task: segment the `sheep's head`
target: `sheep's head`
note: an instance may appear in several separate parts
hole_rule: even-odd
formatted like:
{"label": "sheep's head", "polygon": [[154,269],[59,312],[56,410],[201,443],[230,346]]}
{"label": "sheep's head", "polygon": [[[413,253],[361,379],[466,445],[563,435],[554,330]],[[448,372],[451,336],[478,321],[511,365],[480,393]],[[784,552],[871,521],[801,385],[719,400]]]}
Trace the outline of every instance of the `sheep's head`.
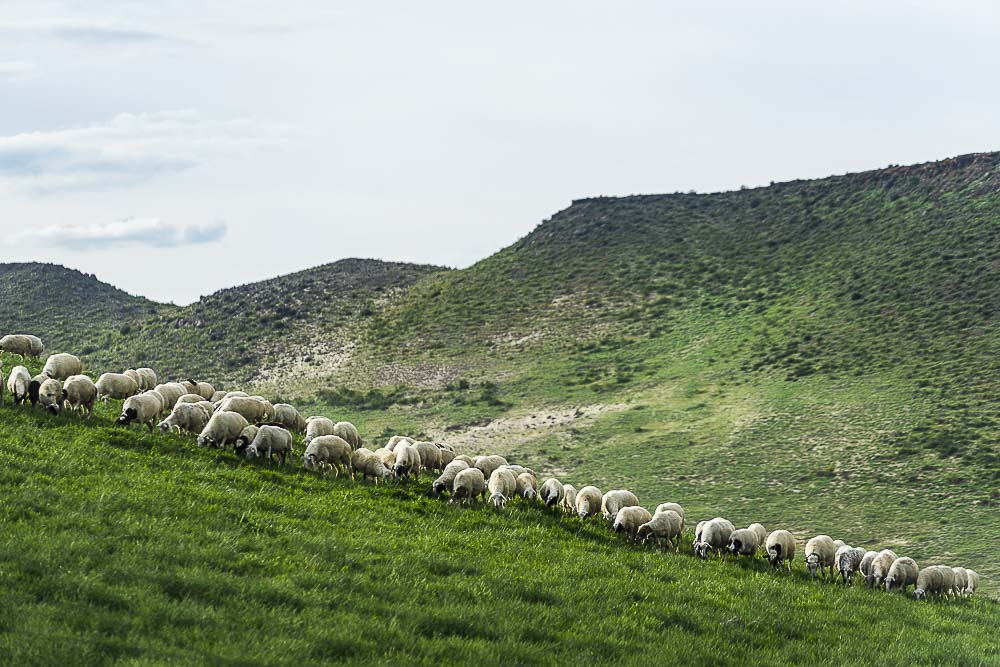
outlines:
{"label": "sheep's head", "polygon": [[694,552],[697,557],[701,558],[705,558],[707,557],[710,546],[707,542],[702,541],[694,543]]}
{"label": "sheep's head", "polygon": [[310,453],[305,453],[302,458],[303,466],[305,468],[309,468],[315,466],[315,458],[314,454]]}
{"label": "sheep's head", "polygon": [[436,496],[440,496],[442,492],[446,489],[445,484],[441,482],[435,481],[432,487],[431,492],[432,490],[432,495]]}
{"label": "sheep's head", "polygon": [[648,524],[648,523],[640,526],[637,531],[636,536],[637,540],[642,541],[646,541],[652,533],[652,530]]}
{"label": "sheep's head", "polygon": [[885,588],[887,592],[891,590],[895,582],[895,579],[891,577],[886,577],[884,584]]}
{"label": "sheep's head", "polygon": [[926,591],[920,588],[916,588],[913,593],[915,600],[921,600],[926,597]]}
{"label": "sheep's head", "polygon": [[819,557],[815,554],[810,554],[806,560],[806,565],[810,575],[815,577],[820,566]]}
{"label": "sheep's head", "polygon": [[170,424],[166,421],[162,421],[157,426],[158,430],[164,433],[168,433],[171,429]]}
{"label": "sheep's head", "polygon": [[211,437],[203,434],[198,436],[197,443],[199,447],[208,447],[214,445],[214,439]]}
{"label": "sheep's head", "polygon": [[504,509],[507,503],[507,498],[501,493],[498,492],[491,495],[490,501],[496,508],[500,509]]}
{"label": "sheep's head", "polygon": [[736,554],[742,551],[742,541],[738,538],[733,538],[727,548],[730,553]]}
{"label": "sheep's head", "polygon": [[246,447],[243,453],[247,459],[252,459],[259,458],[261,454],[256,445],[252,443]]}
{"label": "sheep's head", "polygon": [[123,411],[117,423],[120,426],[127,426],[133,421],[137,418],[137,411],[133,408],[127,408],[123,410]]}

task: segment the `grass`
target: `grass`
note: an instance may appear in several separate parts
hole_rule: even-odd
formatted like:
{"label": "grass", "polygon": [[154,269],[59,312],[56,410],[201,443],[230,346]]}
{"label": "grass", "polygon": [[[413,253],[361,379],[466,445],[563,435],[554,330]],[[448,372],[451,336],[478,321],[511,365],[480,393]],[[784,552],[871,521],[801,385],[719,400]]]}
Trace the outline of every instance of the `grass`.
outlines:
{"label": "grass", "polygon": [[403,663],[551,664],[569,659],[585,662],[733,664],[861,661],[865,664],[988,664],[1000,650],[1000,606],[984,598],[935,604],[809,581],[799,562],[792,575],[772,573],[763,561],[739,564],[705,561],[630,545],[598,521],[582,523],[523,502],[501,513],[484,507],[458,508],[427,496],[430,479],[404,486],[375,486],[322,477],[294,467],[278,470],[246,463],[229,454],[196,449],[193,439],[112,428],[113,403],[87,422],[7,407],[0,410],[0,487],[5,490],[0,512],[0,653],[7,664],[145,664],[166,662],[246,664]]}

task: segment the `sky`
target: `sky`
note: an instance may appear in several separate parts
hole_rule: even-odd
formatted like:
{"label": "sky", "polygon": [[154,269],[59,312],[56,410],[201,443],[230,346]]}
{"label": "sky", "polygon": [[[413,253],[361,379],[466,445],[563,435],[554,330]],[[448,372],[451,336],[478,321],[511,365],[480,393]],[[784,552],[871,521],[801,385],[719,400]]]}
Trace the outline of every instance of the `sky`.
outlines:
{"label": "sky", "polygon": [[601,195],[730,190],[999,149],[1000,4],[986,2],[628,2],[509,0],[501,3],[367,0],[359,2],[136,0],[2,0],[0,15],[0,262],[45,261],[80,269],[135,294],[182,305],[220,289],[353,256],[466,267],[515,241],[576,198]]}

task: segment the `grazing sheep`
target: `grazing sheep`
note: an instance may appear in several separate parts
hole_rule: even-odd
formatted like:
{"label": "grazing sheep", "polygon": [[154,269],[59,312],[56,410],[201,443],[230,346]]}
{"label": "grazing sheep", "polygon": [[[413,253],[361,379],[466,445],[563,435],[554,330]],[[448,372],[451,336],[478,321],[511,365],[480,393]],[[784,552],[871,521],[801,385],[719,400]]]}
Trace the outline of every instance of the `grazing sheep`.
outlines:
{"label": "grazing sheep", "polygon": [[657,506],[654,512],[654,518],[657,513],[670,510],[676,512],[681,518],[681,530],[683,531],[686,515],[684,509],[680,504],[673,502],[665,502],[667,503],[662,503]]}
{"label": "grazing sheep", "polygon": [[457,474],[463,470],[471,468],[465,461],[459,460],[454,460],[446,466],[443,472],[432,484],[432,495],[439,496],[446,491],[452,494],[453,486]]}
{"label": "grazing sheep", "polygon": [[244,427],[235,441],[235,446],[234,450],[237,455],[241,455],[245,449],[254,439],[260,427],[254,424],[250,424]]}
{"label": "grazing sheep", "polygon": [[94,404],[98,394],[98,390],[94,383],[87,375],[74,375],[67,379],[62,388],[62,399],[64,406],[68,409],[85,413],[88,418],[93,415]]}
{"label": "grazing sheep", "polygon": [[[196,404],[200,403],[205,402],[201,396],[197,394],[184,394],[178,398],[174,406],[176,408],[177,405],[184,404]],[[213,413],[214,411],[214,404],[213,406]]]}
{"label": "grazing sheep", "polygon": [[487,480],[498,467],[507,465],[507,461],[504,457],[496,455],[490,455],[488,456],[477,456],[474,461],[473,466],[481,470],[484,476]]}
{"label": "grazing sheep", "polygon": [[[249,398],[249,394],[245,392],[241,391],[227,391],[222,394],[218,399],[212,401],[216,406],[217,409],[225,399],[238,397],[245,398]],[[216,395],[213,395],[213,399],[214,399],[219,392],[216,392]]]}
{"label": "grazing sheep", "polygon": [[419,482],[419,474],[421,467],[421,460],[420,453],[414,445],[403,443],[398,446],[390,453],[395,456],[395,460],[392,470],[397,480],[408,480],[411,475]]}
{"label": "grazing sheep", "polygon": [[768,533],[763,525],[759,523],[753,523],[748,526],[748,529],[756,533],[758,540],[758,548],[764,550]]}
{"label": "grazing sheep", "polygon": [[539,495],[545,506],[550,507],[556,506],[560,504],[563,498],[564,492],[564,486],[557,478],[549,478],[544,481],[540,490]]}
{"label": "grazing sheep", "polygon": [[869,550],[867,551],[862,559],[859,569],[867,584],[870,580],[874,559],[878,556],[878,552]]}
{"label": "grazing sheep", "polygon": [[141,391],[149,391],[156,387],[158,380],[156,372],[152,368],[142,367],[135,370],[140,379],[139,386]]}
{"label": "grazing sheep", "polygon": [[795,554],[796,544],[793,534],[786,530],[776,530],[769,534],[766,540],[765,545],[768,560],[772,567],[780,567],[783,562],[790,573],[791,565]]}
{"label": "grazing sheep", "polygon": [[957,598],[963,596],[968,584],[968,579],[967,570],[962,567],[953,567],[954,581],[952,592]]}
{"label": "grazing sheep", "polygon": [[385,447],[391,451],[393,451],[398,444],[404,442],[412,445],[415,441],[412,437],[396,435],[390,438]]}
{"label": "grazing sheep", "polygon": [[33,377],[29,383],[28,392],[28,397],[32,407],[35,407],[39,401],[39,394],[42,383],[49,379],[45,374],[40,374]]}
{"label": "grazing sheep", "polygon": [[334,430],[333,435],[337,435],[349,443],[353,449],[358,449],[364,444],[358,430],[354,424],[350,422],[342,421],[344,422],[337,422],[334,426]]}
{"label": "grazing sheep", "polygon": [[873,559],[869,575],[866,579],[866,584],[870,587],[881,587],[890,570],[893,563],[898,557],[892,550],[884,549]]}
{"label": "grazing sheep", "polygon": [[262,425],[256,435],[243,454],[249,459],[266,458],[269,465],[273,464],[273,458],[276,454],[281,465],[285,465],[287,456],[292,455],[292,434],[283,427],[271,425]]}
{"label": "grazing sheep", "polygon": [[980,576],[976,571],[966,568],[966,572],[967,584],[965,590],[965,596],[972,596],[978,588]]}
{"label": "grazing sheep", "polygon": [[352,449],[349,443],[338,436],[329,435],[315,437],[307,446],[303,456],[303,467],[308,468],[317,468],[321,470],[334,470],[337,477],[343,472],[350,473]]}
{"label": "grazing sheep", "polygon": [[222,390],[217,390],[209,400],[211,402],[214,404],[219,403],[230,393]]}
{"label": "grazing sheep", "polygon": [[843,541],[838,539],[839,540],[833,540],[834,545],[836,549],[840,549],[841,547],[846,546],[846,542]]}
{"label": "grazing sheep", "polygon": [[885,579],[885,588],[886,592],[890,592],[895,589],[898,589],[905,593],[908,586],[916,583],[919,570],[917,563],[911,558],[904,557],[895,559]]}
{"label": "grazing sheep", "polygon": [[599,488],[592,486],[584,486],[576,495],[576,513],[582,520],[589,516],[597,513],[602,504],[603,496]]}
{"label": "grazing sheep", "polygon": [[734,530],[731,534],[729,542],[727,547],[729,552],[735,555],[752,556],[756,554],[760,546],[758,533],[750,528]]}
{"label": "grazing sheep", "polygon": [[128,377],[133,380],[140,391],[144,391],[143,380],[135,369],[126,369],[122,374]]}
{"label": "grazing sheep", "polygon": [[215,393],[215,388],[210,383],[204,382],[197,382],[197,393],[201,395],[203,399],[210,400]]}
{"label": "grazing sheep", "polygon": [[488,490],[490,494],[489,500],[497,509],[504,509],[508,501],[516,491],[517,486],[516,479],[512,473],[505,467],[500,467],[493,471],[488,483]]}
{"label": "grazing sheep", "polygon": [[312,416],[306,419],[306,437],[304,442],[307,444],[314,438],[327,435],[335,435],[334,430],[335,425],[333,421],[328,418],[319,416]]}
{"label": "grazing sheep", "polygon": [[4,351],[22,358],[28,357],[37,358],[44,352],[44,346],[41,341],[37,336],[22,334],[13,334],[3,336],[0,340],[0,351]]}
{"label": "grazing sheep", "polygon": [[563,488],[563,498],[560,504],[560,508],[568,514],[576,514],[576,502],[577,490],[575,486],[567,483]]}
{"label": "grazing sheep", "polygon": [[826,535],[818,535],[807,542],[805,550],[806,564],[808,570],[814,579],[817,575],[817,570],[829,579],[833,577],[837,547],[835,545],[833,539]]}
{"label": "grazing sheep", "polygon": [[630,541],[636,541],[639,529],[653,519],[649,511],[640,506],[634,505],[629,505],[621,508],[616,514],[612,523],[613,528],[616,533],[622,532],[626,533]]}
{"label": "grazing sheep", "polygon": [[179,432],[185,431],[197,435],[203,432],[212,415],[197,403],[177,403],[168,417],[159,423],[157,427],[163,433],[174,431]]}
{"label": "grazing sheep", "polygon": [[384,447],[374,450],[374,453],[381,463],[391,470],[395,467],[396,453]]}
{"label": "grazing sheep", "polygon": [[115,373],[104,373],[99,378],[96,384],[98,396],[101,400],[106,402],[110,398],[123,400],[139,393],[139,386],[137,382],[127,375]]}
{"label": "grazing sheep", "polygon": [[516,491],[517,495],[522,497],[529,501],[533,501],[537,495],[537,482],[533,473],[525,471],[516,476]]}
{"label": "grazing sheep", "polygon": [[218,411],[213,415],[197,438],[198,447],[209,447],[224,448],[226,444],[235,443],[249,423],[247,419],[237,412],[225,411]]}
{"label": "grazing sheep", "polygon": [[485,477],[481,469],[474,467],[470,467],[457,473],[453,483],[453,488],[450,503],[468,503],[478,495],[484,500],[487,491]]}
{"label": "grazing sheep", "polygon": [[233,397],[224,400],[217,410],[220,412],[232,412],[240,414],[246,419],[248,423],[256,423],[267,421],[266,414],[266,406],[260,401],[250,397]]}
{"label": "grazing sheep", "polygon": [[130,397],[124,401],[122,412],[117,424],[127,427],[133,422],[147,425],[150,431],[153,432],[156,421],[162,413],[163,405],[161,396],[155,392],[149,392]]}
{"label": "grazing sheep", "polygon": [[62,384],[60,380],[53,378],[49,378],[42,382],[39,389],[38,400],[43,408],[54,414],[58,414],[62,400]]}
{"label": "grazing sheep", "polygon": [[168,383],[156,385],[152,391],[157,393],[161,397],[163,405],[162,414],[166,415],[170,413],[181,397],[187,393],[186,389],[180,383]]}
{"label": "grazing sheep", "polygon": [[860,568],[861,563],[867,551],[863,548],[844,545],[837,550],[835,554],[835,562],[837,570],[840,574],[844,585],[851,585],[853,581],[854,576]]}
{"label": "grazing sheep", "polygon": [[83,365],[79,358],[71,354],[64,353],[54,354],[49,356],[42,371],[42,375],[61,381],[68,379],[71,375],[78,375],[83,373]]}
{"label": "grazing sheep", "polygon": [[683,525],[683,517],[673,509],[665,509],[661,511],[657,508],[651,519],[638,528],[636,536],[639,541],[645,541],[653,537],[658,541],[665,540],[668,547],[673,547],[675,551],[678,549]]}
{"label": "grazing sheep", "polygon": [[619,510],[626,507],[639,505],[639,501],[635,494],[630,491],[622,489],[608,491],[602,497],[601,508],[602,516],[608,521],[613,523]]}
{"label": "grazing sheep", "polygon": [[441,443],[435,443],[439,450],[439,464],[442,470],[445,467],[455,459],[456,455],[454,451],[448,446]]}
{"label": "grazing sheep", "polygon": [[701,558],[706,558],[710,549],[718,555],[722,554],[724,549],[729,545],[731,536],[735,529],[731,522],[721,517],[716,517],[703,525],[698,536],[699,540],[695,545],[695,554]]}
{"label": "grazing sheep", "polygon": [[306,429],[306,421],[295,407],[289,404],[281,403],[274,405],[274,422],[280,424],[289,430],[296,433],[304,433]]}
{"label": "grazing sheep", "polygon": [[393,473],[381,463],[371,450],[363,447],[353,451],[351,458],[351,464],[352,470],[356,473],[361,472],[363,480],[367,480],[368,476],[372,478],[376,484],[381,480],[385,480],[392,476]]}
{"label": "grazing sheep", "polygon": [[468,464],[469,467],[475,467],[474,464],[475,462],[472,456],[466,455],[456,455],[454,460],[459,460],[463,461]]}
{"label": "grazing sheep", "polygon": [[29,386],[32,380],[30,373],[25,366],[14,366],[7,379],[6,386],[12,397],[14,405],[23,404],[28,397],[29,393]]}
{"label": "grazing sheep", "polygon": [[955,583],[955,576],[953,571],[950,567],[937,565],[923,568],[918,573],[913,594],[915,599],[920,600],[932,592],[939,598],[951,592]]}
{"label": "grazing sheep", "polygon": [[438,472],[442,471],[440,452],[439,448],[431,442],[421,441],[413,442],[411,446],[415,448],[419,454],[421,467],[428,470],[432,470]]}
{"label": "grazing sheep", "polygon": [[696,526],[694,538],[692,545],[697,553],[697,546],[701,541],[701,537],[704,527],[709,521],[700,521]]}

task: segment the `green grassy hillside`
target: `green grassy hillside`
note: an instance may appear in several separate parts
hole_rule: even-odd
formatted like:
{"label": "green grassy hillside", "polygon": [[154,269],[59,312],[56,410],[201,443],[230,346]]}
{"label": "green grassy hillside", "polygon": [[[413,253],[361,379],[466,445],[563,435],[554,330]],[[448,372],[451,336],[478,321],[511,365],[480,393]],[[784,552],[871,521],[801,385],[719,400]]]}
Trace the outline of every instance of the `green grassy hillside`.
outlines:
{"label": "green grassy hillside", "polygon": [[[165,662],[235,664],[403,663],[408,664],[554,664],[562,662],[644,664],[991,664],[1000,652],[1000,606],[986,598],[924,603],[896,595],[809,581],[799,561],[792,574],[773,573],[763,561],[734,564],[629,545],[599,521],[580,522],[519,501],[501,512],[483,507],[457,508],[427,496],[429,481],[380,487],[304,472],[297,465],[278,470],[250,464],[229,454],[197,449],[192,439],[111,427],[118,406],[113,402],[89,421],[8,407],[0,409],[0,609],[0,653],[5,664],[149,664]],[[727,512],[737,522],[757,515]]]}

